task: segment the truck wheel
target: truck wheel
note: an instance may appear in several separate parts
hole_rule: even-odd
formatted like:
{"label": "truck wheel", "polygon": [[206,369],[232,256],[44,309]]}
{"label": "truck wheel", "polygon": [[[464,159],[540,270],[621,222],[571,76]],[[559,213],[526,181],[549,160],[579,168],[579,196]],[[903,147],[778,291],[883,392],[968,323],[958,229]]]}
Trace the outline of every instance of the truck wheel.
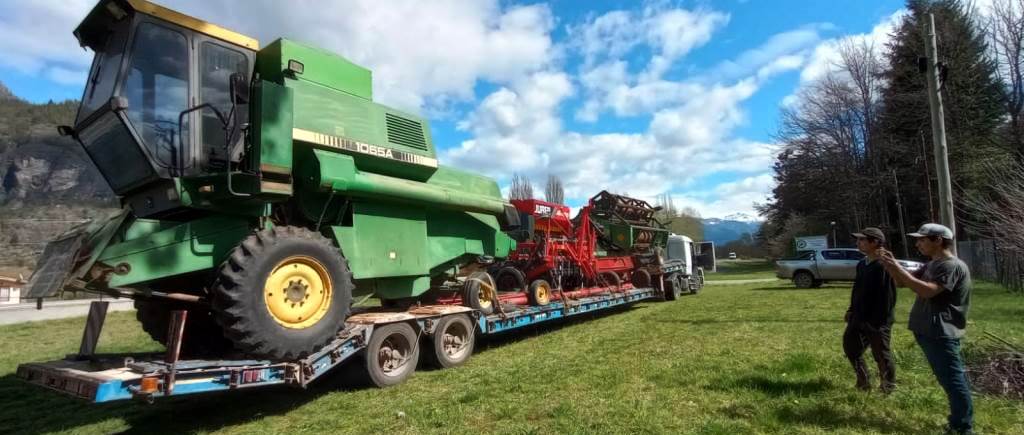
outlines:
{"label": "truck wheel", "polygon": [[549,305],[552,291],[550,283],[543,279],[537,279],[531,283],[527,293],[527,298],[530,305],[537,306]]}
{"label": "truck wheel", "polygon": [[494,309],[494,304],[499,302],[492,297],[496,296],[494,280],[488,272],[478,271],[469,275],[466,279],[463,288],[462,299],[464,305],[477,310],[486,315],[493,313]]}
{"label": "truck wheel", "polygon": [[666,301],[673,301],[677,299],[681,296],[683,283],[679,274],[674,273],[665,278],[665,288],[664,297]]}
{"label": "truck wheel", "polygon": [[393,323],[378,327],[373,330],[365,352],[365,365],[369,378],[375,386],[383,388],[399,384],[405,380],[415,371],[419,356],[418,338],[415,330],[408,323]]}
{"label": "truck wheel", "polygon": [[136,299],[133,304],[136,310],[136,317],[143,329],[153,340],[165,345],[167,344],[172,311],[177,310],[188,310],[180,350],[182,355],[189,356],[196,356],[215,355],[232,348],[232,343],[223,336],[220,326],[214,320],[211,312],[171,301],[147,300]]}
{"label": "truck wheel", "polygon": [[280,226],[259,231],[248,237],[231,252],[220,268],[212,293],[217,322],[223,327],[226,336],[243,352],[275,359],[297,358],[312,353],[335,337],[342,327],[349,312],[353,287],[351,275],[347,262],[336,247],[323,236],[303,228]]}
{"label": "truck wheel", "polygon": [[436,324],[431,342],[433,351],[428,353],[431,364],[438,368],[449,368],[461,365],[472,355],[475,343],[475,329],[468,316],[462,314],[445,316]]}
{"label": "truck wheel", "polygon": [[613,287],[614,291],[621,291],[621,279],[617,273],[611,272],[601,272],[598,276],[598,284],[601,286],[608,286]]}
{"label": "truck wheel", "polygon": [[647,288],[651,286],[652,279],[651,275],[647,270],[643,269],[639,269],[632,272],[631,278],[631,282],[634,288]]}
{"label": "truck wheel", "polygon": [[516,268],[511,266],[506,266],[501,268],[494,274],[494,279],[496,283],[498,291],[512,291],[525,288],[526,284],[525,282],[526,278],[523,272]]}
{"label": "truck wheel", "polygon": [[815,280],[813,276],[808,272],[804,271],[800,271],[795,274],[793,278],[794,285],[798,288],[808,288],[812,287]]}

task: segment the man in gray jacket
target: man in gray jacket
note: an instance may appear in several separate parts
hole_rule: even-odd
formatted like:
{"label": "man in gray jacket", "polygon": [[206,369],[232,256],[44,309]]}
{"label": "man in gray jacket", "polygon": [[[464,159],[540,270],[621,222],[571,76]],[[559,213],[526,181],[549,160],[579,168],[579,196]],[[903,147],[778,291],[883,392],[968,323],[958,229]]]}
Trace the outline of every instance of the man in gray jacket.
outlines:
{"label": "man in gray jacket", "polygon": [[882,254],[882,263],[900,286],[909,287],[917,296],[909,317],[909,327],[923,351],[934,374],[947,395],[950,411],[948,418],[947,434],[973,434],[973,405],[960,347],[960,340],[965,331],[972,284],[968,268],[964,262],[954,256],[950,250],[955,242],[953,232],[948,228],[939,224],[930,223],[922,226],[917,232],[908,234],[916,239],[916,247],[922,254],[930,257],[931,261],[914,276],[901,268],[892,255],[887,251]]}

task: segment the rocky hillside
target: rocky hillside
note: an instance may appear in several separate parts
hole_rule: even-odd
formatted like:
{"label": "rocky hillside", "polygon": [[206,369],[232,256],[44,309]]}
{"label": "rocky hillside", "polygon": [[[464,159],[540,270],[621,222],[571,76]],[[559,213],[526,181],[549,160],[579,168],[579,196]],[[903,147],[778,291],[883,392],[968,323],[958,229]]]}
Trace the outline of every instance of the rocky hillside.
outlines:
{"label": "rocky hillside", "polygon": [[71,225],[98,214],[105,214],[116,205],[116,200],[99,173],[79,145],[69,138],[60,137],[56,132],[56,125],[72,124],[77,106],[77,101],[53,102],[34,104],[18,98],[4,85],[0,83],[0,211],[0,248],[5,253],[0,258],[0,268],[22,267],[34,264],[35,255],[42,247],[42,243],[65,230]]}

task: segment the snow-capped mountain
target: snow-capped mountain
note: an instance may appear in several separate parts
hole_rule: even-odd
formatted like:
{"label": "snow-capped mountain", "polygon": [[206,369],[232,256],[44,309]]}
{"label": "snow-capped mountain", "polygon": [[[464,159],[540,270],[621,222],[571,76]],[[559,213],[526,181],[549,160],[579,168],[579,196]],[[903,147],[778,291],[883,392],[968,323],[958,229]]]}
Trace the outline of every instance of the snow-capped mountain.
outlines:
{"label": "snow-capped mountain", "polygon": [[741,212],[737,212],[726,216],[720,220],[731,221],[746,222],[750,223],[759,222],[762,220],[750,214]]}
{"label": "snow-capped mountain", "polygon": [[745,213],[735,213],[722,218],[712,218],[702,219],[704,230],[704,239],[708,241],[712,241],[717,245],[721,245],[741,238],[745,234],[750,234],[751,237],[755,236],[761,225],[761,221],[750,215]]}

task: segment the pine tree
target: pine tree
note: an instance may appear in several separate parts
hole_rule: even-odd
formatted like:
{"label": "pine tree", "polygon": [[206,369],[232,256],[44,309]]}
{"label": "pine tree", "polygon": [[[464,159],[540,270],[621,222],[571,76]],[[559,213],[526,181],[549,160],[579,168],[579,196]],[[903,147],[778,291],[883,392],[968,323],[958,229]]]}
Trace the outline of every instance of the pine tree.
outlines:
{"label": "pine tree", "polygon": [[1005,113],[1000,105],[1003,90],[997,76],[994,62],[986,55],[987,47],[979,25],[960,0],[909,0],[907,6],[910,11],[898,26],[887,47],[888,68],[884,75],[886,86],[883,92],[883,106],[878,137],[884,142],[884,162],[899,177],[907,218],[907,225],[912,227],[922,222],[934,220],[937,209],[933,150],[926,78],[918,68],[918,58],[925,55],[925,26],[929,13],[934,13],[939,56],[946,69],[941,89],[943,100],[950,167],[954,188],[954,203],[966,193],[984,189],[983,166],[992,162],[1006,161],[1011,154],[998,142],[996,132]]}

